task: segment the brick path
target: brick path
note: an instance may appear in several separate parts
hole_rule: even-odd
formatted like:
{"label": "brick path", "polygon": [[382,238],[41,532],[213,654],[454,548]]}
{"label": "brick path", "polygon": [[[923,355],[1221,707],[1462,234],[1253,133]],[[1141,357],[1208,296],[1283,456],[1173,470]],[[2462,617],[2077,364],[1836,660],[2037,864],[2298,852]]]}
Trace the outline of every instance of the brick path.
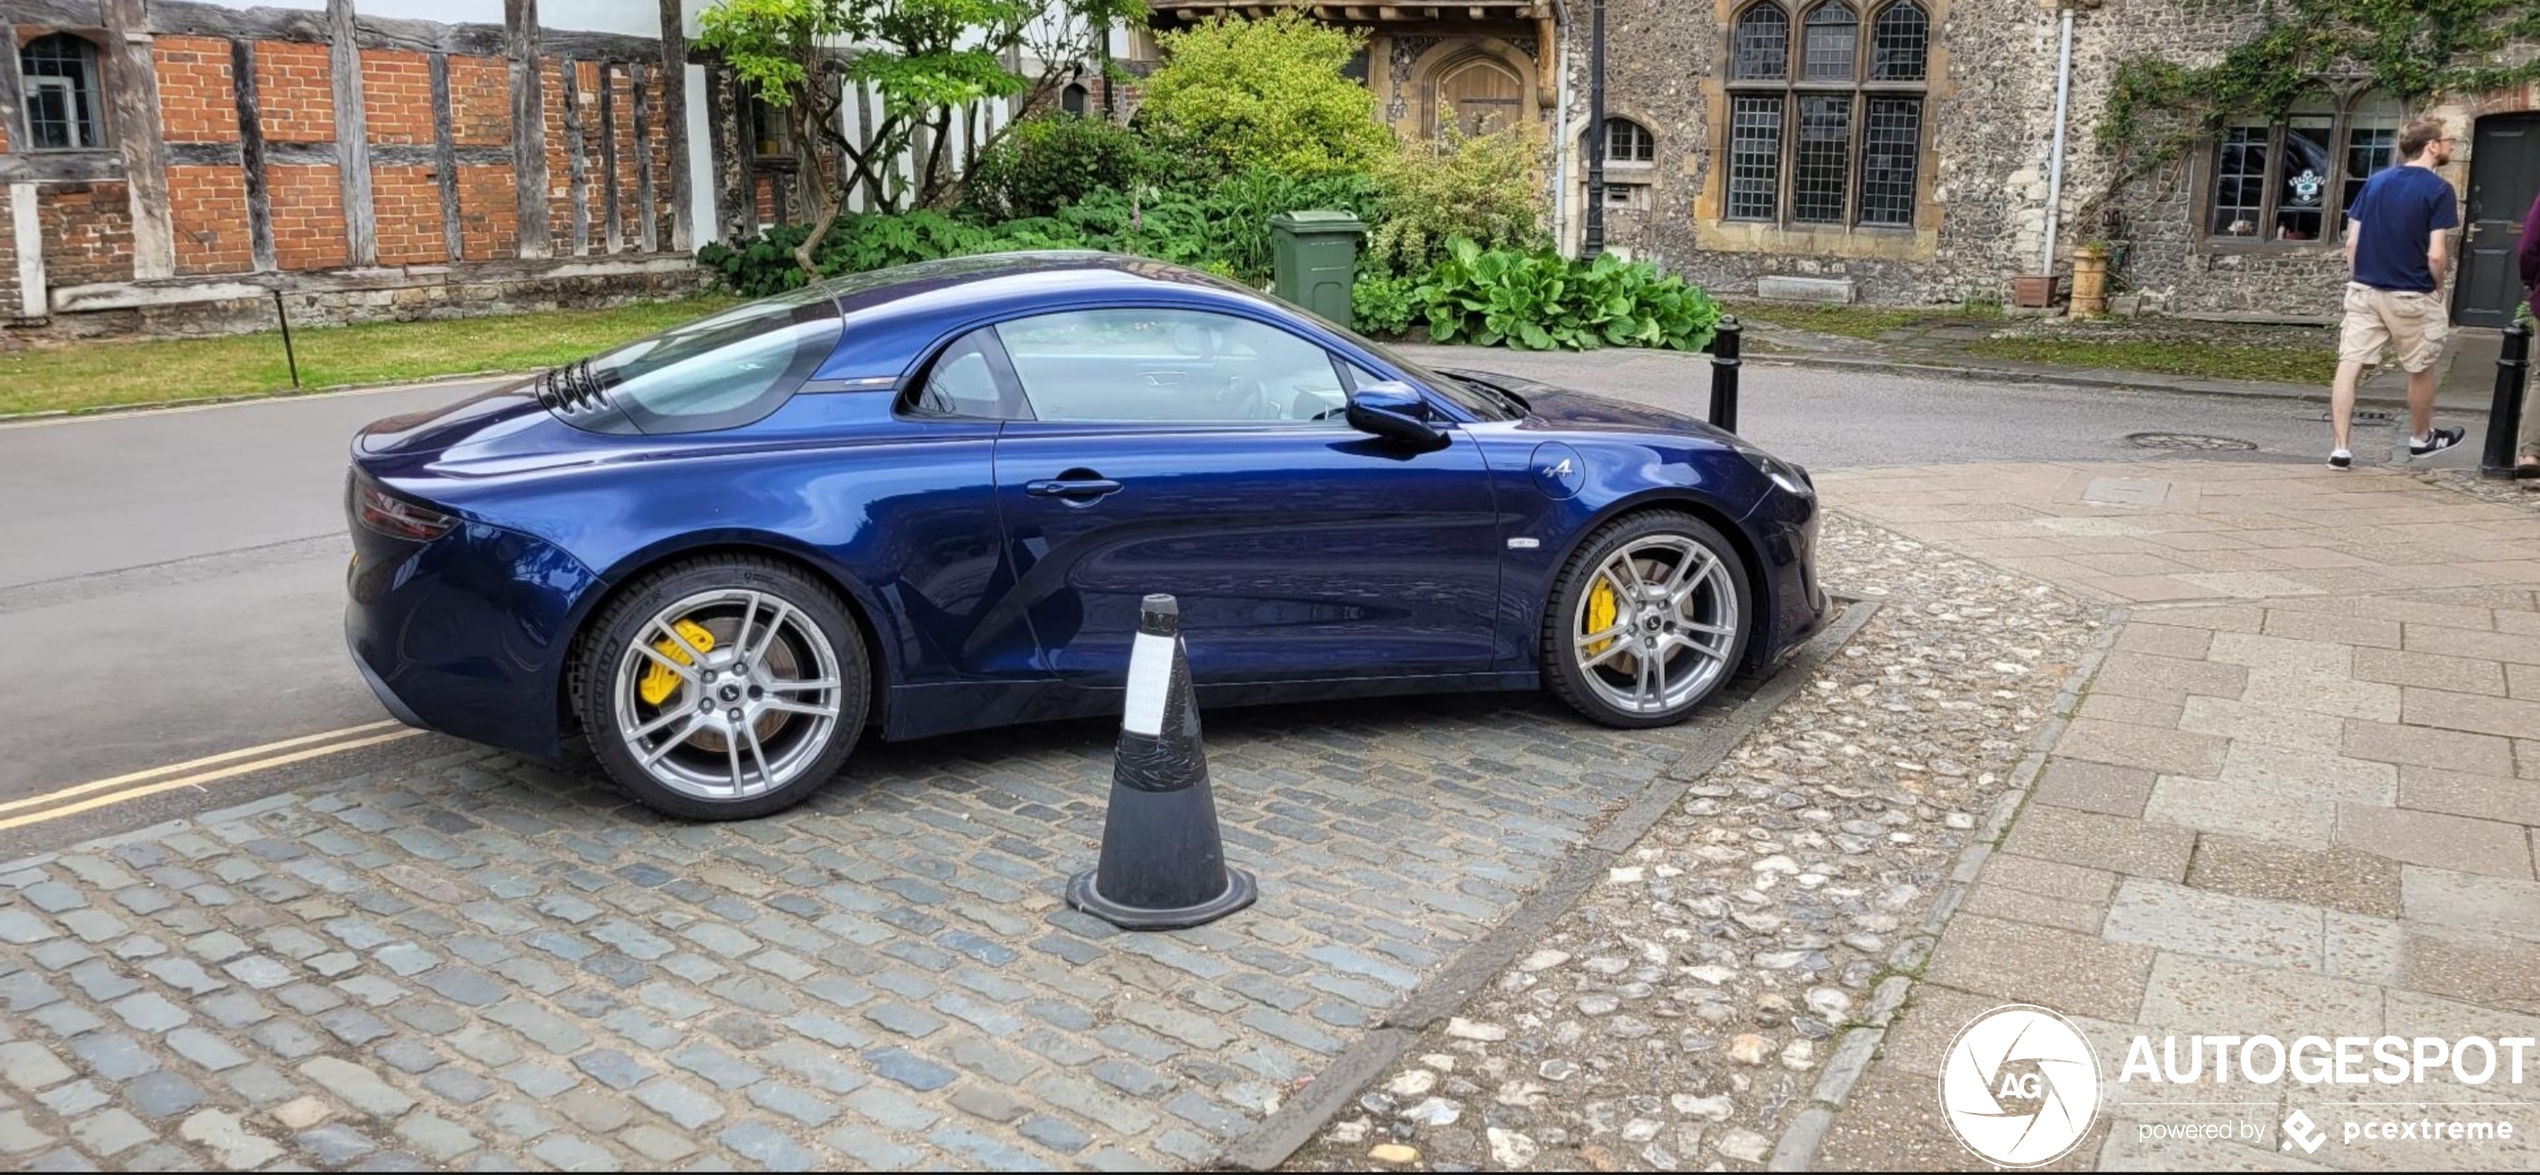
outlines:
{"label": "brick path", "polygon": [[[1828,495],[1865,517],[2131,610],[2125,626],[2003,840],[1981,863],[1914,993],[1815,1153],[1816,1166],[1897,1168],[1965,1165],[1932,1096],[1943,1050],[1975,1014],[2006,1001],[2038,1002],[2073,1017],[2097,1046],[2103,1067],[2101,1127],[2060,1165],[2121,1169],[2457,1166],[2532,1168],[2540,1159],[2540,1084],[2434,1087],[2421,1096],[2521,1100],[2481,1112],[2516,1124],[2512,1142],[2331,1142],[2315,1154],[2284,1153],[2278,1126],[2294,1108],[2323,1124],[2366,1115],[2417,1116],[2424,1108],[2360,1109],[2353,1103],[2412,1096],[2388,1086],[2230,1086],[2247,1107],[2184,1107],[2177,1087],[2115,1086],[2115,1071],[2133,1034],[2540,1036],[2540,882],[2533,871],[2540,798],[2540,515],[2378,472],[2337,473],[2306,466],[2174,463],[2155,466],[1984,466],[1823,476]],[[2224,1119],[2263,1126],[2252,1141],[2141,1142],[2135,1123]]]}
{"label": "brick path", "polygon": [[578,780],[489,753],[338,783],[0,869],[0,1163],[20,1167],[666,1168],[1151,1167],[1202,1164],[1245,1133],[1665,773],[1731,706],[1679,729],[1624,735],[1587,726],[1537,698],[1511,697],[1365,703],[1211,715],[1207,737],[1231,858],[1261,875],[1262,902],[1239,918],[1178,935],[1126,936],[1063,907],[1064,877],[1092,863],[1108,781],[1111,730],[1098,723],[1020,730],[861,753],[848,780],[782,818],[713,827],[663,823]]}

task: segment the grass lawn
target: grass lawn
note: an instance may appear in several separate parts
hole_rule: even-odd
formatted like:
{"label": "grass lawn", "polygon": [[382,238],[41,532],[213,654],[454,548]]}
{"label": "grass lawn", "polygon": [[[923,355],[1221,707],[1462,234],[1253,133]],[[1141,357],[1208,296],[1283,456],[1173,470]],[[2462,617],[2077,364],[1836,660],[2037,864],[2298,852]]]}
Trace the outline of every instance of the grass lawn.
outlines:
{"label": "grass lawn", "polygon": [[[672,301],[607,309],[534,312],[505,316],[293,330],[303,390],[412,381],[467,373],[531,371],[566,362],[733,305],[741,299],[711,294]],[[279,331],[208,339],[92,343],[0,353],[0,415],[293,392]]]}
{"label": "grass lawn", "polygon": [[2326,386],[2334,376],[2339,354],[2332,346],[2298,349],[2275,346],[2167,340],[2119,339],[2100,340],[2035,337],[1977,339],[1964,345],[1965,353],[1981,357],[2077,368],[2104,368],[2173,375]]}
{"label": "grass lawn", "polygon": [[1723,308],[1744,322],[1759,322],[1808,332],[1869,340],[1895,329],[1930,324],[1961,316],[1949,308],[1895,308],[1852,305],[1820,305],[1796,303],[1727,301]]}

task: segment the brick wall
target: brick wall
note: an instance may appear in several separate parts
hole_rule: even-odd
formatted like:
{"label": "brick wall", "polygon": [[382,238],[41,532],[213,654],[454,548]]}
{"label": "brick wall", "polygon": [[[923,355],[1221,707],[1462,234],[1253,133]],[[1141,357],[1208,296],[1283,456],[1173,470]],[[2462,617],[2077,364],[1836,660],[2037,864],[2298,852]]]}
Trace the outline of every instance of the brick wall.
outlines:
{"label": "brick wall", "polygon": [[555,256],[565,256],[573,254],[570,142],[565,125],[565,104],[572,97],[565,80],[562,61],[548,57],[539,63],[543,90],[544,143],[547,158],[549,221]]}
{"label": "brick wall", "polygon": [[514,167],[507,165],[462,165],[459,169],[459,188],[463,257],[467,260],[483,260],[516,255],[518,237],[518,215]]}
{"label": "brick wall", "polygon": [[[20,311],[20,291],[17,279],[14,215],[0,215],[0,323],[19,316]],[[0,331],[0,350],[9,349],[13,336],[10,332]],[[6,204],[0,201],[0,212],[7,212]]]}
{"label": "brick wall", "polygon": [[50,185],[42,189],[39,211],[48,284],[55,287],[130,279],[132,275],[132,240],[127,189],[122,182]]}
{"label": "brick wall", "polygon": [[262,132],[267,140],[277,142],[331,142],[335,136],[331,72],[327,45],[259,40],[255,47],[255,67]]}
{"label": "brick wall", "polygon": [[375,143],[430,146],[436,140],[432,102],[429,61],[423,54],[368,50],[361,52],[364,109],[370,139]]}
{"label": "brick wall", "polygon": [[385,265],[446,262],[447,256],[436,169],[426,166],[374,166],[372,180],[379,261]]}
{"label": "brick wall", "polygon": [[448,60],[454,142],[459,145],[508,145],[511,140],[509,65],[504,59],[452,55]]}
{"label": "brick wall", "polygon": [[267,187],[272,215],[276,264],[284,270],[330,268],[348,265],[346,231],[338,167],[331,165],[270,165],[267,170]]}
{"label": "brick wall", "polygon": [[253,269],[252,240],[247,211],[244,171],[234,167],[170,166],[167,173],[171,212],[175,234],[177,273],[188,275],[247,271]]}
{"label": "brick wall", "polygon": [[163,139],[172,143],[227,143],[240,138],[232,75],[232,57],[229,41],[209,38],[161,37],[153,45],[161,103]]}

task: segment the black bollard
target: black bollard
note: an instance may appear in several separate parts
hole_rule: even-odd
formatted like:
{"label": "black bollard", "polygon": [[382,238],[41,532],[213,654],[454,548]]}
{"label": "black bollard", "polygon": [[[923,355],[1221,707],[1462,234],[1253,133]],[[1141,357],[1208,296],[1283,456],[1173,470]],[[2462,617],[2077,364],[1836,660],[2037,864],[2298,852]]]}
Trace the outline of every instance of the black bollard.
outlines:
{"label": "black bollard", "polygon": [[1717,326],[1711,348],[1713,357],[1709,423],[1732,434],[1736,431],[1740,372],[1742,366],[1741,351],[1742,327],[1734,316],[1723,316]]}
{"label": "black bollard", "polygon": [[1256,882],[1247,872],[1227,867],[1210,785],[1186,650],[1180,638],[1177,601],[1167,594],[1145,596],[1131,663],[1105,828],[1097,868],[1072,876],[1066,894],[1070,906],[1127,930],[1168,930],[1199,926],[1251,905],[1257,896]]}
{"label": "black bollard", "polygon": [[2529,364],[2529,350],[2533,337],[2532,327],[2517,322],[2503,329],[2481,467],[2482,477],[2507,478],[2513,476],[2520,416]]}

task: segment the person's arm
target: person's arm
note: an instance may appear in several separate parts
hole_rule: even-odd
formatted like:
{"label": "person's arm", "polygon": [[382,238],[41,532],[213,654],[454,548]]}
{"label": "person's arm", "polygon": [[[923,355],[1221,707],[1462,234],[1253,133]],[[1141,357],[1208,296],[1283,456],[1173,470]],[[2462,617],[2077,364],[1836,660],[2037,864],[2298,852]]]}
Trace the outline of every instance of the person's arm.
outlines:
{"label": "person's arm", "polygon": [[2355,269],[2359,239],[2362,229],[2362,221],[2350,215],[2347,220],[2344,249],[2349,278],[2352,279]]}
{"label": "person's arm", "polygon": [[2431,208],[2429,241],[2427,258],[2429,270],[2434,280],[2436,293],[2440,294],[2446,280],[2451,247],[2450,236],[2459,226],[2457,199],[2448,184],[2442,187]]}

